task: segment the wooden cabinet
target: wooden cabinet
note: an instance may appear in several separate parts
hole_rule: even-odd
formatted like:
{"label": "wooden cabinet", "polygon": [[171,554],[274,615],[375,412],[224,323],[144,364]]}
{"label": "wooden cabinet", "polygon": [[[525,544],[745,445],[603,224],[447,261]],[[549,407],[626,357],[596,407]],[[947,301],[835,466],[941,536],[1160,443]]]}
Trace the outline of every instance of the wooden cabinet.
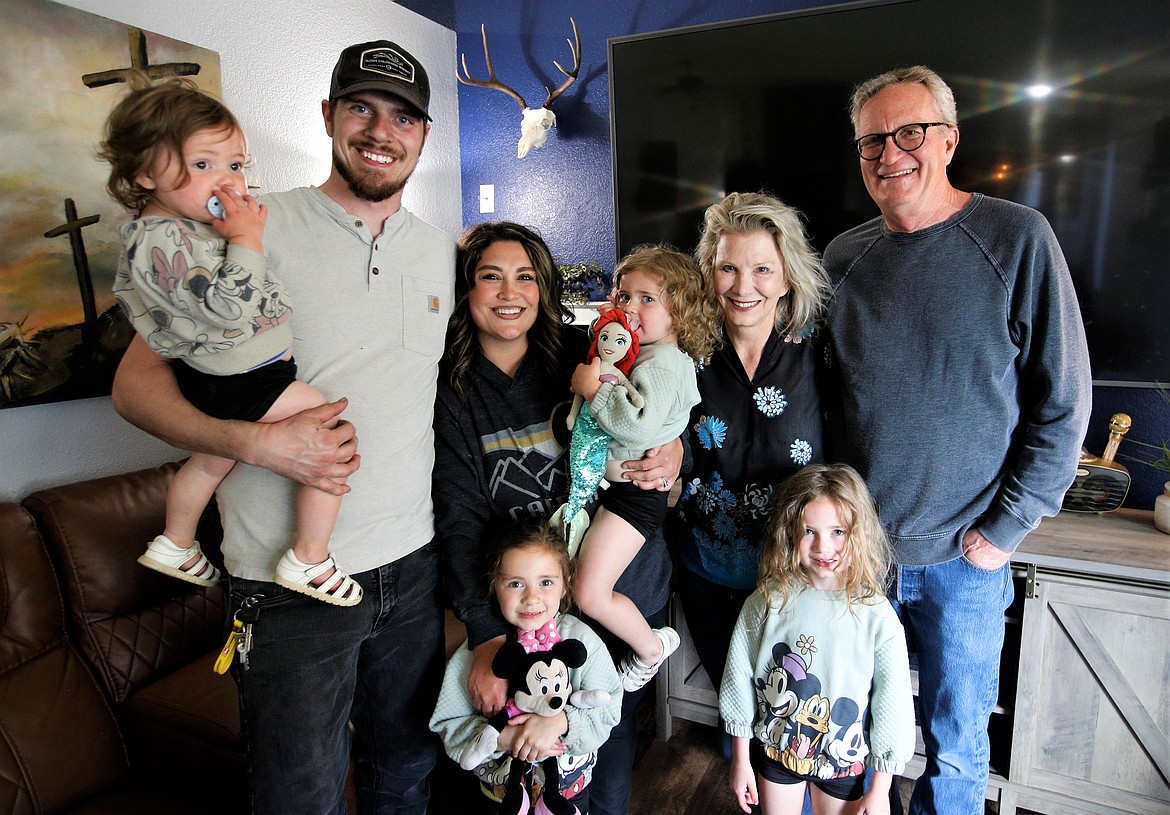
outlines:
{"label": "wooden cabinet", "polygon": [[[1013,558],[1017,597],[1008,613],[999,705],[991,720],[992,772],[987,794],[1002,815],[1013,815],[1019,809],[1055,815],[1069,813],[1165,815],[1170,807],[1170,537],[1153,529],[1150,512],[1122,510],[1104,516],[1063,514],[1047,520],[1025,540]],[[658,684],[658,733],[663,738],[670,736],[672,716],[714,724],[717,713],[716,695],[684,635],[684,647],[664,665]],[[921,756],[908,767],[908,776],[922,772]],[[676,602],[671,617],[686,630]]]}
{"label": "wooden cabinet", "polygon": [[676,717],[717,727],[718,720],[718,705],[717,692],[700,663],[685,623],[680,601],[676,595],[671,597],[667,621],[679,632],[681,640],[679,648],[666,662],[660,670],[656,682],[655,712],[657,737],[664,740],[672,735],[672,719]]}
{"label": "wooden cabinet", "polygon": [[1009,804],[1045,813],[1082,812],[1161,814],[1170,812],[1170,599],[1170,537],[1153,529],[1148,514],[1123,513],[1105,516],[1059,516],[1028,539],[1029,551],[1011,750]]}

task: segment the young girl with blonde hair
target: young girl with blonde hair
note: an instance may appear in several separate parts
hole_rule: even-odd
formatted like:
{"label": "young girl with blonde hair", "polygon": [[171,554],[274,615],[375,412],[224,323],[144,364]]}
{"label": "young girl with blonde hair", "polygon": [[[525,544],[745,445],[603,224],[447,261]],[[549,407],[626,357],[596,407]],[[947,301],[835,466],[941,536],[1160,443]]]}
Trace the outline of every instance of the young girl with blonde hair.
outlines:
{"label": "young girl with blonde hair", "polygon": [[[807,787],[816,815],[890,813],[889,792],[893,776],[901,772],[914,751],[915,735],[910,676],[904,630],[883,592],[892,553],[866,486],[858,474],[849,466],[815,464],[802,469],[781,486],[766,538],[756,591],[747,599],[735,627],[720,692],[720,710],[727,732],[734,738],[730,784],[743,811],[758,803],[765,815],[800,815]],[[869,789],[864,788],[866,768],[874,770]]]}
{"label": "young girl with blonde hair", "polygon": [[600,381],[600,361],[577,366],[571,389],[588,403],[589,414],[610,437],[604,476],[611,484],[602,490],[599,507],[583,540],[574,598],[581,610],[631,647],[632,651],[620,664],[624,690],[633,692],[645,685],[680,643],[678,633],[668,626],[653,630],[629,599],[613,589],[617,580],[645,542],[660,526],[666,514],[669,485],[664,478],[661,490],[643,490],[625,478],[621,462],[641,457],[645,451],[678,438],[688,426],[691,408],[699,401],[695,369],[697,362],[709,356],[718,330],[717,312],[693,258],[663,245],[639,246],[616,267],[613,302],[625,315],[641,346],[628,378],[639,399],[626,386]]}

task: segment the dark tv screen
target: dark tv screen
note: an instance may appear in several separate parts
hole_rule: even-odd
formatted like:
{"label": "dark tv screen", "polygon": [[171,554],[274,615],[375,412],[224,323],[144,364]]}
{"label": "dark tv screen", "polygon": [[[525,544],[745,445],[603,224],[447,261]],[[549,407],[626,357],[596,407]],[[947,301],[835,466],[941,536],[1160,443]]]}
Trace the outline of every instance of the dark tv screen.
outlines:
{"label": "dark tv screen", "polygon": [[1023,203],[1044,212],[1061,242],[1080,298],[1096,383],[1136,385],[1170,381],[1170,3],[1165,0],[1045,0],[910,0],[906,2],[845,4],[718,25],[615,38],[608,45],[618,252],[622,255],[639,243],[665,241],[687,250],[694,248],[704,208],[733,191],[767,189],[804,212],[813,244],[821,251],[839,233],[879,214],[861,182],[847,106],[854,85],[892,67],[922,63],[939,72],[956,93],[961,138],[949,174],[957,187]]}

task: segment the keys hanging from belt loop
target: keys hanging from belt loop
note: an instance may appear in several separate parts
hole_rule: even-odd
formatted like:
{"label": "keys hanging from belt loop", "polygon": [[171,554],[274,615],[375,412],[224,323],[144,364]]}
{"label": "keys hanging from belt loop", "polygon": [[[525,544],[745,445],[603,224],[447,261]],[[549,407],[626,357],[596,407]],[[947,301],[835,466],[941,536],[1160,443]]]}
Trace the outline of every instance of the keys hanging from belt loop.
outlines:
{"label": "keys hanging from belt loop", "polygon": [[252,644],[252,623],[246,623],[243,627],[243,632],[240,638],[236,642],[235,647],[240,659],[240,665],[242,669],[246,671],[250,669],[249,658],[249,654]]}
{"label": "keys hanging from belt loop", "polygon": [[242,632],[235,644],[235,648],[240,658],[240,665],[243,670],[249,670],[249,655],[252,648],[253,639],[252,634],[253,623],[258,619],[260,611],[258,597],[250,596],[245,598],[240,608],[234,616],[234,623],[242,623]]}
{"label": "keys hanging from belt loop", "polygon": [[248,655],[252,646],[252,624],[259,616],[259,596],[250,596],[245,598],[240,608],[233,616],[232,628],[222,649],[215,662],[213,669],[217,674],[223,674],[228,671],[236,654],[240,654],[241,666],[244,670],[248,670]]}

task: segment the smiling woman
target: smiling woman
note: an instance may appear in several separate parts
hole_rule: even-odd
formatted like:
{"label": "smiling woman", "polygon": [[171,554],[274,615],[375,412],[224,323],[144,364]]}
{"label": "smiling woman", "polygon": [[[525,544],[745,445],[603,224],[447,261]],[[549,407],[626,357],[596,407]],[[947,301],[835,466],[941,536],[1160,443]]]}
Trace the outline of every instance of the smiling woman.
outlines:
{"label": "smiling woman", "polygon": [[528,332],[535,323],[540,303],[540,288],[535,270],[524,246],[516,241],[498,241],[485,249],[474,270],[474,286],[468,296],[471,316],[477,327],[481,352],[507,375],[514,375],[528,348]]}
{"label": "smiling woman", "polygon": [[679,557],[678,592],[699,659],[716,688],[721,678],[732,631],[742,604],[755,587],[763,529],[778,484],[806,464],[823,461],[821,399],[818,386],[816,330],[828,292],[827,277],[808,242],[798,212],[777,199],[760,193],[734,193],[708,209],[696,254],[709,290],[722,307],[723,342],[697,376],[701,402],[691,413],[692,470],[682,475],[684,487],[676,506],[679,522],[672,528]]}
{"label": "smiling woman", "polygon": [[[437,536],[443,559],[448,599],[457,617],[466,625],[472,654],[466,687],[476,710],[490,717],[505,704],[505,683],[492,674],[491,662],[512,629],[491,600],[486,579],[488,554],[497,534],[520,519],[549,517],[569,496],[566,417],[572,397],[568,387],[577,362],[586,356],[587,334],[569,326],[572,316],[562,304],[563,279],[544,241],[532,231],[515,223],[482,223],[469,230],[460,242],[456,265],[455,304],[449,326],[435,409],[436,459],[433,484]],[[621,720],[600,750],[590,789],[593,811],[626,811],[621,801],[606,807],[601,802],[611,798],[628,800],[635,735],[633,711],[640,694],[625,695]],[[670,559],[660,533],[642,547],[616,584],[618,590],[631,599],[644,618],[662,615],[669,593]],[[658,465],[668,454],[639,462],[644,479],[675,478],[679,461]],[[597,633],[605,640],[609,635],[598,626]]]}

